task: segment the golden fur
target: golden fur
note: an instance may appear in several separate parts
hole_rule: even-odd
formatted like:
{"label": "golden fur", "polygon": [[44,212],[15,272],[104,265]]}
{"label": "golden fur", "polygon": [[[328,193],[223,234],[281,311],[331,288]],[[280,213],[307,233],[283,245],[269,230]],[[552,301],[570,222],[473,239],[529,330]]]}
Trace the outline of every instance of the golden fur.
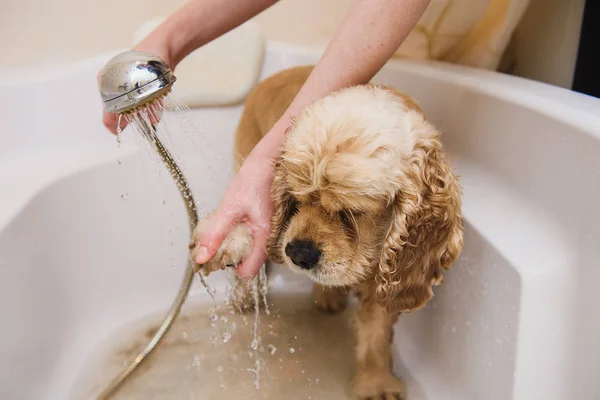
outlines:
{"label": "golden fur", "polygon": [[[422,308],[433,295],[432,287],[442,282],[442,271],[447,270],[460,254],[463,244],[463,225],[461,213],[461,192],[457,179],[448,164],[437,131],[413,100],[393,89],[369,84],[352,87],[333,93],[309,106],[295,119],[283,145],[281,156],[275,165],[272,199],[275,206],[267,252],[272,261],[285,264],[316,282],[315,295],[318,307],[334,313],[346,306],[346,293],[355,292],[361,302],[357,312],[357,362],[354,389],[358,398],[393,398],[404,396],[403,383],[392,375],[391,344],[397,315]],[[312,70],[312,65],[282,71],[261,82],[248,97],[235,137],[235,154],[237,167],[285,111]],[[243,246],[224,244],[208,269],[214,271],[247,255],[250,242],[238,239]],[[195,233],[194,244],[204,228],[200,227]],[[238,231],[229,236],[250,234]]]}

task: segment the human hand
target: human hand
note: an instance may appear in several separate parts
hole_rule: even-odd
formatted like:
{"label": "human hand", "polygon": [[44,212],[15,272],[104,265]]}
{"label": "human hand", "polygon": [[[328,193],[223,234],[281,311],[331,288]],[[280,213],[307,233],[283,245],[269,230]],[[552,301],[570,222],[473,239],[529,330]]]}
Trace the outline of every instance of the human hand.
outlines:
{"label": "human hand", "polygon": [[269,157],[262,157],[257,153],[251,153],[245,161],[238,173],[228,187],[220,204],[208,221],[208,227],[198,242],[195,251],[196,257],[195,261],[199,264],[204,264],[213,258],[221,244],[233,227],[238,223],[246,224],[252,235],[253,247],[248,257],[236,267],[236,272],[242,279],[254,278],[266,260],[266,247],[268,236],[270,232],[270,219],[273,212],[270,190],[273,179],[273,166]]}

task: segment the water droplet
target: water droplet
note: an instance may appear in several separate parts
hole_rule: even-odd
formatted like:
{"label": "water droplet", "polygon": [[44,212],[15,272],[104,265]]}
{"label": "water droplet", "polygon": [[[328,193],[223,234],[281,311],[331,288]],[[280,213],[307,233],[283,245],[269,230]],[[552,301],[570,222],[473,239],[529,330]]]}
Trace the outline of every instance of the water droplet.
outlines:
{"label": "water droplet", "polygon": [[290,348],[289,350],[291,354],[295,353],[295,349],[294,348]]}
{"label": "water droplet", "polygon": [[223,371],[223,367],[222,366],[218,366],[217,368],[217,372],[222,372]]}
{"label": "water droplet", "polygon": [[267,347],[270,354],[273,355],[274,355],[276,351],[276,347],[274,345],[270,344]]}
{"label": "water droplet", "polygon": [[198,356],[196,354],[193,358],[192,366],[195,367],[201,366],[200,365],[200,361]]}
{"label": "water droplet", "polygon": [[231,335],[227,330],[223,335],[223,337],[222,338],[224,343],[226,343],[231,339]]}

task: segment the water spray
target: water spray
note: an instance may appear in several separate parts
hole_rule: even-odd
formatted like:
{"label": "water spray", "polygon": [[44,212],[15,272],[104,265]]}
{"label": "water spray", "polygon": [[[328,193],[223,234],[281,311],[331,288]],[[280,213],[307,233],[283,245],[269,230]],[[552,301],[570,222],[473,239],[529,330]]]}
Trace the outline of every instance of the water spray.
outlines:
{"label": "water spray", "polygon": [[[127,51],[112,58],[105,66],[101,73],[99,81],[99,88],[105,111],[127,117],[151,108],[169,94],[176,79],[168,65],[159,57],[151,53],[136,51]],[[106,399],[112,396],[122,384],[148,357],[166,335],[181,310],[182,306],[186,299],[195,273],[195,263],[190,259],[175,299],[171,307],[158,330],[146,346],[135,358],[109,385],[99,396],[98,399]],[[175,181],[186,207],[192,232],[199,220],[193,195],[182,172],[167,149],[159,139],[156,133],[156,128],[148,118],[137,118],[136,122],[144,137],[159,155]],[[202,283],[206,286],[203,276],[199,273]]]}

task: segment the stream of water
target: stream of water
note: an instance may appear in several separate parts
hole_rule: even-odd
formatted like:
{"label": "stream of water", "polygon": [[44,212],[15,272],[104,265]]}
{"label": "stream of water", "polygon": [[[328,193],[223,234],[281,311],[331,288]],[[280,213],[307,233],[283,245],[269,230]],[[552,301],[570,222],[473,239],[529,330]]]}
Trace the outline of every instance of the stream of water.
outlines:
{"label": "stream of water", "polygon": [[[205,138],[201,144],[198,143],[204,135],[198,134],[198,130],[190,119],[185,117],[186,112],[190,109],[168,96],[145,107],[133,113],[124,115],[128,125],[132,126],[138,145],[145,149],[146,156],[153,160],[153,164],[159,166],[163,165],[168,167],[157,150],[156,143],[157,138],[169,152],[180,170],[186,177],[183,158],[177,156],[176,141],[172,139],[177,136],[181,136],[194,147],[195,152],[207,160],[206,164],[212,178],[218,174],[213,168],[217,161],[206,148],[212,148]],[[258,348],[260,342],[259,329],[260,302],[262,299],[267,316],[270,310],[267,303],[267,294],[268,286],[265,266],[261,267],[260,273],[256,278],[248,282],[254,303],[254,325],[250,347],[254,355],[254,367],[246,369],[252,374],[255,388],[260,389],[260,373],[261,363]],[[200,270],[197,275],[201,283],[212,300],[213,306],[209,312],[211,327],[215,328],[218,321],[217,314],[221,308],[215,297],[216,289],[210,287],[202,270]],[[192,190],[187,183],[177,181],[177,185],[188,205],[197,209],[201,204],[192,204],[193,198],[187,192]],[[121,144],[121,130],[122,114],[118,118],[117,142]],[[226,329],[221,338],[225,342],[229,341],[232,333]],[[164,118],[167,112],[178,118]],[[213,342],[217,341],[217,335],[211,335]],[[220,321],[227,322],[227,318],[223,316]],[[159,179],[161,169],[157,168]],[[173,171],[169,171],[174,176],[178,175]]]}

